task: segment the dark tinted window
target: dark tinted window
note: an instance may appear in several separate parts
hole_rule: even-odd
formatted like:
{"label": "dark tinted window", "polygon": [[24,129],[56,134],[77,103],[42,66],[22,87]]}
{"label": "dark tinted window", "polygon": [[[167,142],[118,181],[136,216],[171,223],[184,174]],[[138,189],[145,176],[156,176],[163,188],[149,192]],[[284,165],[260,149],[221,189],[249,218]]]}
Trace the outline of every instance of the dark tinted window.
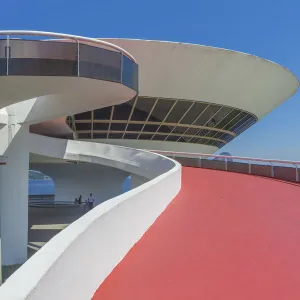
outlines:
{"label": "dark tinted window", "polygon": [[127,130],[130,131],[141,131],[143,126],[143,124],[128,124]]}
{"label": "dark tinted window", "polygon": [[86,112],[75,115],[75,119],[78,120],[91,120],[91,111],[87,111],[89,112]]}
{"label": "dark tinted window", "polygon": [[132,102],[128,103],[125,103],[118,105],[115,106],[114,110],[113,119],[116,120],[128,120],[132,109]]}
{"label": "dark tinted window", "polygon": [[94,121],[93,126],[93,130],[108,130],[109,126],[109,124],[107,123],[95,123]]}
{"label": "dark tinted window", "polygon": [[153,111],[150,119],[148,120],[153,121],[158,121],[156,120],[163,121],[167,116],[167,115],[174,104],[174,100],[170,99],[159,99]]}
{"label": "dark tinted window", "polygon": [[178,101],[172,110],[172,113],[167,117],[166,122],[171,123],[178,123],[192,104],[191,102],[183,101]]}
{"label": "dark tinted window", "polygon": [[89,122],[87,123],[76,123],[76,129],[79,130],[91,130],[91,123]]}
{"label": "dark tinted window", "polygon": [[138,89],[138,65],[125,56],[123,54],[122,56],[122,83],[127,86],[137,91]]}
{"label": "dark tinted window", "polygon": [[126,127],[126,123],[121,123],[123,124],[119,123],[112,123],[110,129],[110,130],[123,131],[124,131]]}
{"label": "dark tinted window", "polygon": [[104,107],[106,108],[99,109],[94,111],[94,119],[101,120],[108,120],[110,119],[112,107]]}
{"label": "dark tinted window", "polygon": [[127,139],[131,139],[136,140],[138,136],[138,134],[126,133],[124,138]]}

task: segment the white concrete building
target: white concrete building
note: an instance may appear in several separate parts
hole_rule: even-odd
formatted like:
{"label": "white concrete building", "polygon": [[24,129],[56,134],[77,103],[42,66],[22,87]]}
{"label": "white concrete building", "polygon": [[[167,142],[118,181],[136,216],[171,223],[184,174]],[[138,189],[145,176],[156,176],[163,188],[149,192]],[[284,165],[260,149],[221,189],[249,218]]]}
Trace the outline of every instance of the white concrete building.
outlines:
{"label": "white concrete building", "polygon": [[52,136],[71,137],[74,131],[74,139],[86,140],[145,149],[167,150],[208,153],[213,153],[248,128],[281,103],[295,93],[298,87],[298,80],[291,72],[276,64],[258,57],[233,51],[205,46],[170,42],[118,39],[105,39],[130,51],[138,61],[139,67],[139,94],[138,98],[122,104],[80,113],[75,115],[70,115],[67,120],[69,128],[65,125],[65,119],[52,120],[46,123],[36,125],[31,131]]}
{"label": "white concrete building", "polygon": [[[135,221],[125,223],[124,230],[129,237],[106,263],[104,278],[152,223],[180,189],[181,166],[175,161],[153,153],[136,149],[167,150],[206,153],[212,153],[230,141],[296,92],[299,84],[297,79],[291,72],[272,62],[247,54],[205,46],[168,42],[116,39],[101,40],[61,34],[21,31],[0,31],[3,38],[0,42],[0,154],[7,157],[7,165],[3,167],[0,185],[1,217],[2,261],[5,266],[25,262],[27,258],[28,204],[28,174],[29,166],[52,177],[56,186],[57,199],[71,201],[80,194],[93,193],[99,203],[112,198],[96,210],[81,218],[49,244],[48,256],[43,267],[49,268],[58,261],[63,251],[68,251],[69,258],[83,250],[83,246],[78,244],[76,249],[69,246],[82,234],[93,234],[96,229],[91,224],[107,225],[102,215],[108,212],[112,215],[111,224],[124,214],[129,218],[134,203]],[[21,299],[18,295],[30,295],[33,289],[40,296],[36,283],[43,279],[45,272],[37,267],[31,278],[22,282],[19,292],[12,290],[12,284],[4,284],[1,295],[10,295],[12,299]],[[128,175],[132,175],[134,189],[124,196],[119,196],[121,183]],[[26,263],[16,275],[19,280],[26,272]],[[23,35],[46,37],[38,40],[23,39]],[[99,238],[105,238],[107,232],[99,230]],[[91,280],[89,289],[93,289],[96,281]],[[91,257],[97,249],[91,244]],[[147,209],[147,216],[141,217],[143,209]],[[37,255],[32,258],[38,265],[39,259]],[[121,202],[127,212],[121,211]],[[61,294],[54,299],[64,299]],[[57,269],[62,269],[67,265],[60,265]],[[31,299],[40,299],[33,295]]]}

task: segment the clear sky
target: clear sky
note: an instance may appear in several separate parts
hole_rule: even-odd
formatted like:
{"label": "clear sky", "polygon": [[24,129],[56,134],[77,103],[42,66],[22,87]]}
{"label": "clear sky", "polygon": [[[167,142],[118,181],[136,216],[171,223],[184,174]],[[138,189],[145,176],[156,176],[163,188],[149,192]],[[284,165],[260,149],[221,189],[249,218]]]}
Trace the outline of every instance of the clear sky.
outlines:
{"label": "clear sky", "polygon": [[[60,32],[96,37],[120,37],[177,41],[215,46],[250,53],[276,62],[283,65],[300,77],[300,0],[253,0],[249,1],[239,0],[188,0],[182,1],[158,0],[129,0],[125,1],[113,0],[88,0],[84,1],[72,0],[43,0],[11,0],[1,2],[1,8],[0,29],[27,29]],[[299,116],[300,106],[300,91],[295,96],[283,104],[246,132],[221,150],[228,151],[235,155],[300,160],[300,120]]]}

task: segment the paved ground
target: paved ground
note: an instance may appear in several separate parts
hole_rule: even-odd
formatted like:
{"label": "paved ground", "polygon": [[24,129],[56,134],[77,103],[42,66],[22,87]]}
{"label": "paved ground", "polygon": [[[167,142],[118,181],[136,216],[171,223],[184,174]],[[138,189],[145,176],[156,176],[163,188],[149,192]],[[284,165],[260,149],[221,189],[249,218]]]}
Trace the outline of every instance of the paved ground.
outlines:
{"label": "paved ground", "polygon": [[[55,235],[71,223],[83,215],[83,206],[60,206],[53,208],[29,207],[29,214],[28,247],[28,257],[30,257],[35,253],[47,242]],[[20,265],[14,265],[16,266],[3,267],[3,276],[4,280],[10,276]]]}
{"label": "paved ground", "polygon": [[83,215],[83,206],[60,206],[52,208],[29,207],[29,235],[28,240],[29,256],[35,253],[40,247],[51,239],[55,235],[71,223]]}
{"label": "paved ground", "polygon": [[94,296],[94,300],[120,300],[151,300],[155,299],[174,300],[204,299],[209,300],[271,300],[300,299],[300,191],[299,186],[264,178],[218,171],[192,168],[183,168],[183,189],[162,214],[98,289]]}

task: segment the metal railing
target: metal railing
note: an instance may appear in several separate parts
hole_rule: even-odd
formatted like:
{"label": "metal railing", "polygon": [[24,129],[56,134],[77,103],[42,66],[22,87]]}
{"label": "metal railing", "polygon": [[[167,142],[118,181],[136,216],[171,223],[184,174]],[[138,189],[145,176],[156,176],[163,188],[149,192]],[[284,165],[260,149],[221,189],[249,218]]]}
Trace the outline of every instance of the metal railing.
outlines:
{"label": "metal railing", "polygon": [[82,42],[87,42],[96,45],[106,46],[107,47],[115,50],[123,54],[129,58],[133,61],[136,62],[135,58],[128,52],[124,49],[123,48],[116,45],[99,39],[83,37],[83,36],[72,35],[68,34],[58,33],[39,31],[21,30],[0,30],[0,35],[2,35],[7,36],[8,40],[11,35],[18,36],[37,36],[46,37],[46,36],[63,39],[69,39],[73,40],[77,43],[81,41]]}
{"label": "metal railing", "polygon": [[29,202],[29,207],[44,208],[53,208],[70,207],[79,207],[83,205],[84,204],[78,204],[73,202],[65,201],[54,201],[47,200],[43,201],[37,201]]}
{"label": "metal railing", "polygon": [[252,158],[248,157],[229,156],[209,154],[189,153],[183,152],[161,151],[151,150],[154,152],[173,158],[185,166],[197,167],[211,169],[228,171],[274,178],[294,182],[299,182],[300,170],[300,161],[279,160],[273,159]]}
{"label": "metal railing", "polygon": [[[82,77],[103,80],[120,83],[138,92],[138,66],[134,57],[124,49],[112,43],[93,38],[89,38],[80,36],[58,33],[20,30],[0,30],[0,36],[4,36],[0,41],[0,76],[22,76],[26,75],[31,76],[55,76]],[[32,39],[37,36],[42,38]]]}

